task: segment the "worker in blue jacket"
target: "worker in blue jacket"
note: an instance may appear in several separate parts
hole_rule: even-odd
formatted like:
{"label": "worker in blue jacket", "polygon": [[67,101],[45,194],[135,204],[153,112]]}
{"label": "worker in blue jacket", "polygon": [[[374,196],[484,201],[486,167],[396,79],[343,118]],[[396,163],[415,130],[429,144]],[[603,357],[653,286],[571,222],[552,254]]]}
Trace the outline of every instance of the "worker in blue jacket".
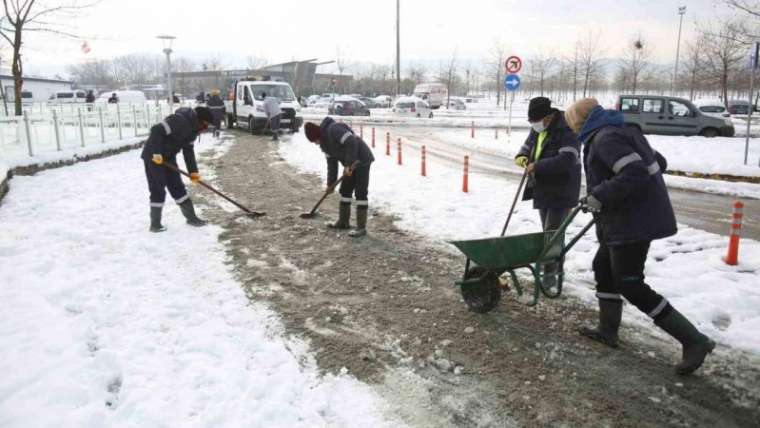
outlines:
{"label": "worker in blue jacket", "polygon": [[372,152],[365,142],[344,123],[337,123],[331,117],[326,117],[319,126],[308,121],[305,126],[305,132],[309,141],[319,144],[320,148],[326,157],[328,170],[327,179],[327,185],[330,189],[338,178],[338,163],[342,164],[344,168],[343,172],[344,178],[340,186],[339,192],[341,196],[339,208],[339,219],[334,223],[328,224],[330,228],[343,229],[350,228],[350,213],[353,194],[356,198],[357,228],[348,234],[353,237],[365,236],[368,211],[368,190],[370,171],[370,167],[374,159]]}
{"label": "worker in blue jacket", "polygon": [[[580,145],[574,133],[566,124],[563,112],[553,108],[549,99],[544,97],[536,97],[530,100],[528,111],[528,120],[531,126],[528,137],[515,158],[515,163],[526,170],[528,174],[528,181],[522,200],[532,199],[534,208],[538,210],[544,230],[557,230],[572,208],[576,206],[579,198],[581,175]],[[556,263],[548,263],[544,265],[543,286],[549,288],[553,287],[557,284],[556,273],[558,267]]]}
{"label": "worker in blue jacket", "polygon": [[612,347],[617,347],[619,329],[622,313],[622,297],[653,319],[654,323],[681,343],[683,352],[682,360],[676,367],[676,372],[683,375],[692,373],[700,367],[706,357],[715,348],[715,342],[703,334],[662,296],[652,289],[644,280],[645,265],[651,241],[674,235],[677,231],[675,216],[662,175],[667,165],[665,159],[651,148],[643,134],[637,128],[625,127],[622,114],[616,111],[603,109],[595,99],[583,99],[570,106],[565,113],[566,120],[584,146],[583,155],[586,174],[587,195],[581,200],[582,207],[594,213],[599,247],[593,262],[599,308],[599,325],[593,328],[584,327],[579,331],[584,335]]}
{"label": "worker in blue jacket", "polygon": [[194,151],[194,143],[199,133],[205,130],[213,120],[210,110],[206,107],[197,107],[193,109],[185,107],[179,109],[151,128],[149,136],[145,143],[141,155],[143,160],[150,193],[150,232],[161,232],[167,230],[161,223],[162,210],[166,195],[166,188],[179,206],[188,223],[193,226],[203,226],[207,222],[197,217],[194,207],[179,173],[162,165],[166,162],[177,165],[176,158],[177,154],[182,151],[186,166],[193,182],[199,181],[200,177]]}

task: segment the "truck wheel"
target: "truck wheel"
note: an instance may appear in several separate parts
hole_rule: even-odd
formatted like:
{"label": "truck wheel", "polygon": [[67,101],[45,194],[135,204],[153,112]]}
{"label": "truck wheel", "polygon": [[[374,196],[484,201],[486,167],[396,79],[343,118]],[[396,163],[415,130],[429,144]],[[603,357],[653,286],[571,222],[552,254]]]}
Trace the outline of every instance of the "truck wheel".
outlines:
{"label": "truck wheel", "polygon": [[714,128],[704,128],[700,133],[700,135],[705,137],[708,138],[713,138],[719,136],[720,134],[719,130],[718,130]]}
{"label": "truck wheel", "polygon": [[249,132],[253,135],[258,135],[258,131],[255,127],[255,121],[253,117],[251,115],[248,120],[248,124]]}

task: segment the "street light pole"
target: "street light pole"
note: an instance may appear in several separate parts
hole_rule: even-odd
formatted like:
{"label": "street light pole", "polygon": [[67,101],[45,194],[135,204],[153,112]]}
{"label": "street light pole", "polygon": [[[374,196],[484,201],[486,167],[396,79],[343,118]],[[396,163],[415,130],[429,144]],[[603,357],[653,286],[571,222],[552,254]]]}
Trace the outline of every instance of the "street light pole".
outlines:
{"label": "street light pole", "polygon": [[396,19],[396,35],[397,39],[396,48],[396,96],[400,96],[400,84],[401,80],[400,73],[400,0],[397,0],[396,3],[397,8]]}
{"label": "street light pole", "polygon": [[171,53],[173,52],[171,48],[173,40],[177,38],[170,35],[160,35],[156,37],[163,41],[164,47],[163,52],[165,53],[167,61],[167,79],[168,101],[170,109],[170,113],[173,113],[174,110],[173,105],[173,93],[171,71],[172,73],[171,64]]}
{"label": "street light pole", "polygon": [[680,52],[680,47],[682,28],[683,17],[686,12],[686,6],[682,6],[678,8],[678,12],[680,16],[679,24],[678,37],[677,48],[674,73],[671,85],[671,95],[675,95],[676,86],[678,75],[678,71]]}

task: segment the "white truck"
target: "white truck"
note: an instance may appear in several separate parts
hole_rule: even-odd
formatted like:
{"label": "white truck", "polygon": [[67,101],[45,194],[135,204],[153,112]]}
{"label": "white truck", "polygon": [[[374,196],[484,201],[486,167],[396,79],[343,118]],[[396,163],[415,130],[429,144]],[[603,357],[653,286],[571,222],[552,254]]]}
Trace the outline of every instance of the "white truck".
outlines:
{"label": "white truck", "polygon": [[440,83],[421,83],[416,86],[414,90],[413,95],[427,102],[431,109],[437,109],[446,103],[447,95],[447,89],[445,85]]}
{"label": "white truck", "polygon": [[245,127],[253,134],[260,134],[268,125],[268,119],[264,109],[264,100],[261,93],[266,93],[266,97],[275,97],[279,99],[282,112],[281,128],[287,128],[297,133],[303,123],[303,118],[301,114],[301,108],[290,85],[285,82],[242,79],[235,82],[232,100],[225,101],[228,127]]}

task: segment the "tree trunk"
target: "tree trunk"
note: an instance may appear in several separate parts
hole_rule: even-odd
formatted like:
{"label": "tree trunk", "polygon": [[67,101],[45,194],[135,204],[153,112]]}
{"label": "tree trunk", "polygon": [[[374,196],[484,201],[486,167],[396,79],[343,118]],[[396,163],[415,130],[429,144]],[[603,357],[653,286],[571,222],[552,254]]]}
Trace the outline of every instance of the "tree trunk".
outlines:
{"label": "tree trunk", "polygon": [[20,51],[21,45],[21,28],[17,27],[15,33],[13,51],[12,73],[14,80],[14,96],[15,94],[14,105],[15,115],[18,116],[22,115],[22,95],[21,97],[23,83],[22,72],[23,71],[22,67]]}

